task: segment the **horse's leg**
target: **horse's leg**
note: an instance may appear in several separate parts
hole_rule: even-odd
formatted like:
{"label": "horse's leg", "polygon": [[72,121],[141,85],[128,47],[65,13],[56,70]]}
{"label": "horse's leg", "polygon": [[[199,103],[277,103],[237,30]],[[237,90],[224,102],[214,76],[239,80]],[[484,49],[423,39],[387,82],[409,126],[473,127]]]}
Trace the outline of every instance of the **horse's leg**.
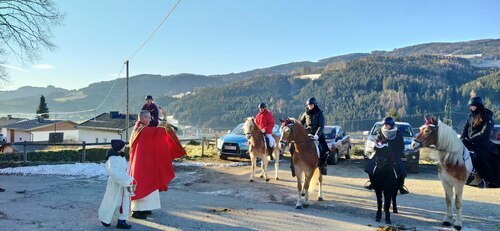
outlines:
{"label": "horse's leg", "polygon": [[392,186],[390,190],[383,189],[384,199],[384,206],[385,220],[386,224],[391,224],[390,211],[391,200],[393,192],[392,188]]}
{"label": "horse's leg", "polygon": [[460,183],[455,185],[455,201],[456,215],[456,219],[454,223],[454,228],[457,230],[461,230],[462,226],[462,196],[464,184],[464,182],[460,182]]}
{"label": "horse's leg", "polygon": [[377,201],[377,207],[376,218],[376,222],[380,222],[381,221],[382,211],[382,190],[377,188],[375,190]]}
{"label": "horse's leg", "polygon": [[451,185],[443,179],[442,180],[442,184],[445,191],[445,199],[447,207],[447,213],[443,221],[442,225],[447,226],[451,226],[451,222],[453,218],[452,209],[452,205],[453,189]]}
{"label": "horse's leg", "polygon": [[274,146],[273,153],[275,161],[274,166],[275,164],[275,180],[279,180],[278,174],[279,168],[280,151],[278,147],[276,146],[275,148]]}
{"label": "horse's leg", "polygon": [[254,176],[254,172],[256,167],[256,158],[252,152],[250,152],[251,166],[251,171],[250,182],[251,182],[255,181],[253,180]]}
{"label": "horse's leg", "polygon": [[393,209],[393,213],[398,213],[397,205],[397,201],[396,197],[397,199],[398,188],[396,187],[393,191],[392,195],[391,196]]}
{"label": "horse's leg", "polygon": [[[310,169],[309,171],[305,171],[305,176],[303,189],[304,203],[304,207],[308,207],[309,203],[309,188],[313,173]],[[313,169],[312,171],[314,171]]]}
{"label": "horse's leg", "polygon": [[322,188],[322,182],[323,176],[319,171],[319,169],[318,169],[314,171],[318,171],[318,185],[319,183],[318,190],[318,201],[323,201]]}
{"label": "horse's leg", "polygon": [[295,209],[302,209],[302,178],[303,174],[302,173],[302,169],[296,167],[297,188],[298,192],[298,197]]}
{"label": "horse's leg", "polygon": [[268,160],[266,155],[265,153],[262,157],[262,161],[261,166],[262,170],[261,175],[263,175],[266,182],[270,181],[269,180],[268,175],[267,177],[267,172],[266,172],[268,164]]}

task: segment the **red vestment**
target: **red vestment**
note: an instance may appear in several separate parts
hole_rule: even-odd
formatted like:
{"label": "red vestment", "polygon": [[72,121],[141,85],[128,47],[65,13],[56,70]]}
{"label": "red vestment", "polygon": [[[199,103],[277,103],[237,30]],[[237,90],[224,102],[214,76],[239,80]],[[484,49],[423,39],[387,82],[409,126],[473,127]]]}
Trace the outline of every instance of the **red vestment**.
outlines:
{"label": "red vestment", "polygon": [[135,196],[130,199],[135,200],[140,199],[145,197],[155,190],[164,191],[168,191],[168,183],[176,176],[172,164],[173,160],[186,154],[175,133],[169,126],[150,127],[137,121],[132,132],[130,142],[130,175],[137,181],[137,188],[135,192]]}

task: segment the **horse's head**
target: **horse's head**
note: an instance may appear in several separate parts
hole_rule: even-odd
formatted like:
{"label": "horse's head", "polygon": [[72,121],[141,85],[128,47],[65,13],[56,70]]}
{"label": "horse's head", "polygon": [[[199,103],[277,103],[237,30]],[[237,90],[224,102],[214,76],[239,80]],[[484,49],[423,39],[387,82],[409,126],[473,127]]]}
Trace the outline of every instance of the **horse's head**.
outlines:
{"label": "horse's head", "polygon": [[295,121],[295,120],[288,118],[283,118],[279,120],[281,121],[280,131],[281,135],[280,138],[280,142],[281,144],[285,144],[289,142],[289,140],[292,136],[293,130],[296,122]]}
{"label": "horse's head", "polygon": [[253,130],[254,132],[255,125],[253,117],[249,117],[245,119],[245,122],[242,128],[243,132],[248,140],[249,139],[252,137]]}
{"label": "horse's head", "polygon": [[436,120],[431,116],[428,120],[424,115],[425,123],[425,124],[420,127],[420,131],[419,133],[412,143],[413,149],[417,149],[421,147],[431,147],[435,148],[437,143],[438,138],[437,133],[438,135],[438,120]]}

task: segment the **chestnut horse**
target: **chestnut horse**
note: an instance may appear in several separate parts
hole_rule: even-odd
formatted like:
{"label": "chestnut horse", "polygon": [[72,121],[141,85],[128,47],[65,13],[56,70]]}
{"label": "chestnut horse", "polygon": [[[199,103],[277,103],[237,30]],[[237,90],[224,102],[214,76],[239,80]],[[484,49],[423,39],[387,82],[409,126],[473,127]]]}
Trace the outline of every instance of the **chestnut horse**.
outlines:
{"label": "chestnut horse", "polygon": [[[262,171],[260,177],[264,177],[267,183],[269,179],[266,172],[268,163],[267,154],[267,146],[263,135],[252,117],[248,117],[250,118],[246,118],[245,122],[242,128],[244,133],[246,137],[249,141],[249,151],[251,162],[251,168],[252,170],[250,178],[250,182],[253,182],[254,174],[255,171],[257,158],[260,158],[262,162],[261,165]],[[279,180],[278,174],[279,166],[279,156],[278,137],[273,134],[273,137],[276,145],[273,150],[273,156],[275,160],[275,180]]]}
{"label": "chestnut horse", "polygon": [[450,226],[453,219],[452,206],[453,188],[455,191],[455,198],[456,218],[453,225],[456,230],[461,230],[462,224],[462,195],[465,182],[470,172],[466,167],[466,160],[470,160],[469,152],[462,143],[453,129],[440,121],[435,121],[432,115],[428,121],[424,116],[425,124],[420,129],[419,133],[412,144],[415,149],[422,147],[435,149],[437,151],[438,165],[438,174],[445,191],[445,199],[447,207],[447,212],[442,224],[445,226]]}
{"label": "chestnut horse", "polygon": [[[319,170],[318,166],[319,158],[319,153],[316,144],[309,136],[303,125],[297,119],[289,118],[291,119],[281,120],[282,124],[280,128],[281,133],[280,142],[285,148],[292,141],[295,149],[292,160],[297,179],[297,187],[299,195],[296,205],[296,209],[300,209],[303,207],[308,207],[309,203],[309,186],[312,185],[311,191],[315,191],[313,189],[316,184],[316,180],[319,184],[318,191],[318,200],[323,201],[322,190],[322,175]],[[304,174],[304,182],[301,181]],[[314,182],[310,182],[312,178]]]}

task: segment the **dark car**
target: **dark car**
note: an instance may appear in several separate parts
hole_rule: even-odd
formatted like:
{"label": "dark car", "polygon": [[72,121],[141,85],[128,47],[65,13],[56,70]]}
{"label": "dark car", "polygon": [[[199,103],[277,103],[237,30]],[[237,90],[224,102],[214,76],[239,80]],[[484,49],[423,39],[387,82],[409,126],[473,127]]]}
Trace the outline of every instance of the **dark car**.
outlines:
{"label": "dark car", "polygon": [[336,165],[341,157],[345,157],[345,159],[350,159],[351,142],[350,137],[340,126],[337,125],[333,126],[324,126],[324,132],[325,138],[329,148],[329,153],[327,163],[332,165]]}
{"label": "dark car", "polygon": [[500,125],[495,125],[493,129],[492,138],[491,136],[491,141],[497,145],[500,145]]}

